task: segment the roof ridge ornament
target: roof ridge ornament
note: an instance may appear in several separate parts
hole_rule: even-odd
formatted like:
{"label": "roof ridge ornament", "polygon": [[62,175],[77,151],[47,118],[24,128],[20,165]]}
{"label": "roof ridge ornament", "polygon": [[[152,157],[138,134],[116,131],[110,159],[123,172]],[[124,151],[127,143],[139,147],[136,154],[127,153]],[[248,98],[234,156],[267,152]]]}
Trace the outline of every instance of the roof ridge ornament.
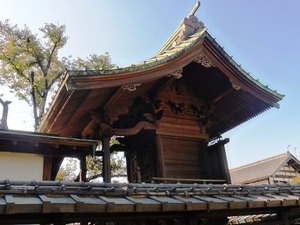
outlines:
{"label": "roof ridge ornament", "polygon": [[206,29],[206,28],[203,22],[198,19],[195,15],[196,12],[200,6],[200,1],[198,1],[189,14],[188,17],[185,17],[182,23],[183,26],[182,31],[182,40],[186,39],[187,38],[191,35],[195,33],[199,30],[203,30]]}
{"label": "roof ridge ornament", "polygon": [[198,19],[195,15],[189,15],[188,17],[184,18],[183,22],[182,37],[183,40],[187,38],[195,33],[199,30],[204,30],[206,28],[203,22]]}
{"label": "roof ridge ornament", "polygon": [[189,38],[189,37],[197,32],[203,31],[207,30],[203,22],[198,19],[195,15],[196,12],[200,6],[200,1],[196,1],[198,2],[196,4],[188,15],[188,16],[184,18],[181,22],[179,26],[173,34],[167,41],[159,51],[156,55],[160,55],[183,42],[185,40]]}

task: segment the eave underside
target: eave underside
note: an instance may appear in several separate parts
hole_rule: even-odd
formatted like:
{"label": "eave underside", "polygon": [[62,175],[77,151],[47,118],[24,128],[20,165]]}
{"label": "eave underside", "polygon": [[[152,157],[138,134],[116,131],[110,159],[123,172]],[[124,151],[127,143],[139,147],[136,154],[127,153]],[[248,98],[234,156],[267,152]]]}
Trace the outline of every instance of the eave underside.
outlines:
{"label": "eave underside", "polygon": [[[163,88],[176,82],[181,82],[185,87],[189,88],[192,95],[205,102],[210,111],[206,130],[211,138],[218,134],[223,133],[247,121],[272,107],[276,106],[283,96],[269,89],[253,79],[241,69],[207,33],[201,33],[192,36],[181,44],[150,60],[151,67],[147,63],[117,70],[105,74],[105,71],[86,71],[70,72],[58,94],[58,98],[53,102],[42,123],[39,131],[74,137],[82,137],[81,133],[91,122],[91,112],[105,113],[115,105],[126,108],[130,107],[138,96],[151,98],[159,93]],[[125,91],[124,86],[128,88],[131,84],[135,91]],[[180,73],[179,81],[174,81]]]}
{"label": "eave underside", "polygon": [[[200,66],[195,63],[193,63],[183,68],[182,77],[182,82],[191,89],[198,98],[205,101],[209,106],[213,107],[213,111],[209,116],[209,121],[207,127],[208,134],[212,137],[219,133],[223,133],[254,117],[272,107],[272,106],[259,99],[248,92],[244,90],[234,90],[230,81],[221,71],[216,68],[207,68]],[[44,132],[54,133],[63,136],[81,138],[81,131],[92,121],[91,112],[96,112],[100,113],[110,108],[111,105],[120,105],[120,107],[130,107],[138,96],[148,96],[155,93],[165,85],[172,82],[178,82],[171,78],[165,78],[142,84],[134,92],[124,91],[121,87],[98,89],[73,91],[68,100],[68,104],[59,106],[60,112],[54,119],[49,118],[49,124]]]}

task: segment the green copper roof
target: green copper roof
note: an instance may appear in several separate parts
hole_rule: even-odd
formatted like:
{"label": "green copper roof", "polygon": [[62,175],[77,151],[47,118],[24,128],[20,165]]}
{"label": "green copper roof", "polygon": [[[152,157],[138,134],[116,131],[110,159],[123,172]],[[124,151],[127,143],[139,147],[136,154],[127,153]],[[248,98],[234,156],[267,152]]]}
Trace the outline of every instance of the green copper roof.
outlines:
{"label": "green copper roof", "polygon": [[246,78],[254,84],[259,87],[275,96],[281,100],[284,96],[275,90],[270,89],[267,85],[264,85],[258,81],[260,80],[255,79],[247,72],[227,54],[224,50],[206,30],[206,29],[197,32],[181,42],[181,43],[170,48],[160,53],[153,57],[141,62],[123,67],[116,67],[109,70],[88,70],[84,71],[74,70],[68,71],[69,76],[102,75],[111,75],[137,71],[144,70],[158,66],[167,62],[171,61],[181,55],[193,48],[196,45],[202,43],[205,38],[209,40],[228,61]]}

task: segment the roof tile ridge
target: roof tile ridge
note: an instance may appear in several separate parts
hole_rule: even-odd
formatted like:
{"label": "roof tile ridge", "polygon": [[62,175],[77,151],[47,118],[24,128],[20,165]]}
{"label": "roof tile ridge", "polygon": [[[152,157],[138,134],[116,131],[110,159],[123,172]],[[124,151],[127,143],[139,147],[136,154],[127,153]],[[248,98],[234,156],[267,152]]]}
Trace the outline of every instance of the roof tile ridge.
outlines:
{"label": "roof tile ridge", "polygon": [[260,164],[264,163],[265,162],[277,159],[282,157],[291,155],[291,154],[288,150],[287,152],[283,153],[273,156],[265,158],[261,160],[260,160],[247,164],[234,168],[230,169],[230,172],[234,172],[235,171],[246,168]]}

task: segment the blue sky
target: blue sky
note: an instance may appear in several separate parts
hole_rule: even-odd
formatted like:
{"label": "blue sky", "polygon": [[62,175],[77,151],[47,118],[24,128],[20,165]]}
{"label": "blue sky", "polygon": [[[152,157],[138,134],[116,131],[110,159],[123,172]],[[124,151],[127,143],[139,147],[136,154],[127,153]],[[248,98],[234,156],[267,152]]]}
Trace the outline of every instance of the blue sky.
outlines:
{"label": "blue sky", "polygon": [[[249,1],[233,0],[203,0],[196,14],[199,19],[204,22],[209,32],[225,50],[239,64],[256,79],[287,96],[280,103],[280,109],[272,109],[232,130],[222,135],[232,140],[226,145],[228,162],[231,168],[282,153],[288,150],[296,156],[300,156],[300,102],[299,93],[300,79],[298,66],[300,58],[300,48],[299,44],[300,30],[300,0],[288,0],[283,2],[278,0],[253,0]],[[85,57],[95,53],[101,54],[107,51],[111,55],[113,63],[122,66],[142,61],[153,56],[173,33],[184,17],[188,15],[195,4],[196,0],[153,0],[149,1],[135,0],[76,0],[0,0],[0,20],[10,19],[12,23],[22,27],[25,23],[36,34],[45,23],[66,24],[69,39],[67,46],[60,52],[61,56]],[[32,122],[30,109],[23,103],[14,100],[10,107],[9,128],[14,129],[32,129]],[[7,92],[4,97],[11,98]]]}

